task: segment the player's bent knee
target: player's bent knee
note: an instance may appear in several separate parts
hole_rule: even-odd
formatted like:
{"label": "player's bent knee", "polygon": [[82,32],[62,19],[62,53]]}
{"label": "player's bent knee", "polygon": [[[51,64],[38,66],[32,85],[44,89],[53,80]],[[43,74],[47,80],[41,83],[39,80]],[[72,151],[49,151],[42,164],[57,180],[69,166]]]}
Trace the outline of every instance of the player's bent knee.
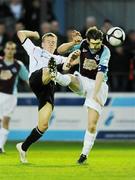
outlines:
{"label": "player's bent knee", "polygon": [[42,123],[38,124],[38,127],[41,132],[43,132],[47,130],[48,128],[48,123],[43,123],[41,124]]}

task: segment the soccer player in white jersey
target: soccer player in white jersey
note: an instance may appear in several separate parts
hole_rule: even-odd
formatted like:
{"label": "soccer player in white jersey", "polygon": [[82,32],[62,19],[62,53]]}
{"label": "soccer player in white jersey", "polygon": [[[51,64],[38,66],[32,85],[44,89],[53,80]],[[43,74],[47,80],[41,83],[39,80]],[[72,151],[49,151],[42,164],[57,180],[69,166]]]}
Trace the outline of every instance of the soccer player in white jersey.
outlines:
{"label": "soccer player in white jersey", "polygon": [[23,64],[23,63],[18,60],[15,59],[14,56],[16,52],[16,45],[14,42],[10,41],[6,43],[4,50],[4,56],[2,57],[0,57],[0,117],[1,121],[0,136],[0,153],[3,153],[4,151],[4,146],[7,140],[8,132],[9,134],[9,123],[16,105],[17,101],[17,95],[16,97],[17,90],[18,78],[20,78],[28,83],[28,71],[24,65]]}
{"label": "soccer player in white jersey", "polygon": [[[57,55],[53,55],[54,52],[57,46],[57,37],[55,34],[51,33],[46,33],[42,38],[42,48],[35,46],[29,38],[34,37],[32,38],[39,39],[39,35],[38,32],[29,31],[23,30],[25,31],[20,31],[18,32],[18,36],[24,48],[29,56],[29,72],[30,70],[29,77],[29,82],[32,90],[35,94],[36,95],[39,102],[38,111],[38,123],[37,127],[32,130],[30,134],[23,143],[18,143],[16,147],[19,152],[21,162],[23,163],[27,163],[26,154],[26,152],[32,143],[36,142],[44,133],[48,128],[48,123],[50,119],[53,110],[54,104],[54,93],[55,83],[51,80],[51,76],[48,67],[50,65],[53,65],[49,62],[56,62],[56,64],[64,64],[67,59],[68,58]],[[52,60],[55,59],[55,61]]]}
{"label": "soccer player in white jersey", "polygon": [[[90,151],[91,150],[97,135],[97,130],[96,126],[98,121],[104,105],[106,101],[108,93],[108,85],[106,84],[107,78],[108,64],[110,57],[110,51],[107,46],[106,46],[102,44],[103,38],[103,33],[95,27],[91,27],[93,28],[88,29],[86,33],[86,39],[83,40],[80,45],[79,45],[74,48],[75,43],[74,39],[73,41],[66,44],[66,43],[62,45],[57,49],[62,53],[67,52],[67,50],[72,50],[76,48],[80,50],[80,54],[79,58],[75,60],[77,62],[78,60],[80,72],[75,72],[74,75],[69,74],[65,75],[60,74],[58,71],[55,79],[59,84],[63,86],[67,86],[73,91],[76,93],[85,97],[85,100],[84,105],[87,107],[88,111],[88,127],[85,133],[83,149],[81,154],[77,162],[82,165],[85,162]],[[76,62],[73,61],[68,61],[70,62],[64,64],[64,69],[66,70]],[[79,38],[80,34],[77,34],[76,39]]]}

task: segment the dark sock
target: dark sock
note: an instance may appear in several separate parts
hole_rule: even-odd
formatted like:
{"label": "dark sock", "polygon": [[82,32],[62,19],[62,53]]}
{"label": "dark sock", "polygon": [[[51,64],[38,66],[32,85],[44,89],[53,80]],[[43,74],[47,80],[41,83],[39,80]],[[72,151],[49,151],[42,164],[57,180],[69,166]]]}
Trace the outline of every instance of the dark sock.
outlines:
{"label": "dark sock", "polygon": [[27,138],[22,145],[22,149],[23,151],[27,151],[27,150],[30,146],[31,144],[35,142],[39,139],[40,139],[40,138],[43,134],[45,132],[41,132],[38,128],[37,126],[36,128],[34,128],[31,132],[31,133]]}

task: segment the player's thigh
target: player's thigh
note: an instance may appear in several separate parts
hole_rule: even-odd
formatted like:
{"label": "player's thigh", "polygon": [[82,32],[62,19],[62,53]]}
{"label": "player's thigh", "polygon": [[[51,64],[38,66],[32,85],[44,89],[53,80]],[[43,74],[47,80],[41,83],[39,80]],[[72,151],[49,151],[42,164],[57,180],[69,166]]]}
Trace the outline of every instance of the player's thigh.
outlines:
{"label": "player's thigh", "polygon": [[80,83],[79,79],[75,76],[74,75],[70,75],[71,79],[71,84],[70,82],[69,88],[73,91],[78,92],[80,89]]}
{"label": "player's thigh", "polygon": [[90,108],[88,108],[88,127],[90,127],[96,125],[99,119],[99,115],[100,116],[98,112],[94,109]]}
{"label": "player's thigh", "polygon": [[48,102],[39,110],[38,115],[38,125],[42,126],[44,124],[48,124],[49,121],[51,117],[52,111],[53,110],[52,105]]}
{"label": "player's thigh", "polygon": [[49,69],[47,68],[43,68],[42,71],[42,80],[43,84],[48,84],[51,80],[51,76],[49,72]]}

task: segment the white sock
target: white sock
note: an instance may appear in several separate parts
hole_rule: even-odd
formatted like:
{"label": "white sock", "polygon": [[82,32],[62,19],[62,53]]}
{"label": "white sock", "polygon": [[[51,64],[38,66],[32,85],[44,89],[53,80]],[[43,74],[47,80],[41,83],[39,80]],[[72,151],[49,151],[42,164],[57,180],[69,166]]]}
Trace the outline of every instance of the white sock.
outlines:
{"label": "white sock", "polygon": [[97,132],[95,133],[91,133],[87,130],[86,130],[84,138],[84,143],[82,153],[83,154],[87,156],[88,156],[89,153],[93,146],[94,142],[96,138]]}
{"label": "white sock", "polygon": [[68,75],[64,75],[58,72],[57,71],[56,82],[62,86],[68,86],[69,85],[71,81],[71,77]]}
{"label": "white sock", "polygon": [[7,140],[7,138],[9,131],[7,129],[3,128],[1,128],[0,131],[0,148],[4,149],[4,146]]}

